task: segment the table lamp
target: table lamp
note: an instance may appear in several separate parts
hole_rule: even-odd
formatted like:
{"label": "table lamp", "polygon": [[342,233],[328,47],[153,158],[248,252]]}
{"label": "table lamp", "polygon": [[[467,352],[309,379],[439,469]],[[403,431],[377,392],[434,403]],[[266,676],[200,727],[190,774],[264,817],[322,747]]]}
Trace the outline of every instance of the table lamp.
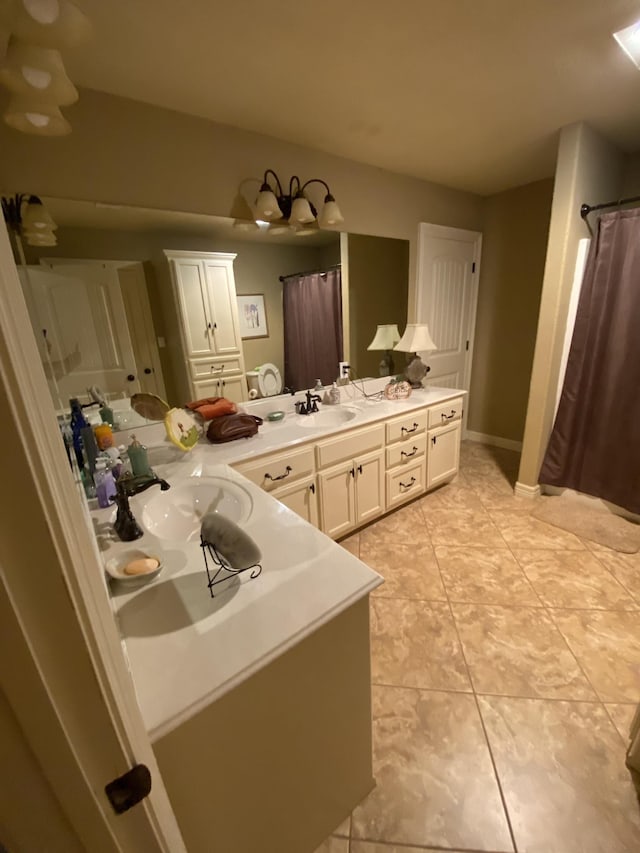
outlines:
{"label": "table lamp", "polygon": [[378,325],[374,338],[367,348],[370,351],[385,351],[385,354],[381,360],[379,366],[379,376],[388,376],[392,374],[394,370],[394,365],[392,353],[395,344],[400,340],[400,336],[397,324],[388,324],[384,325]]}
{"label": "table lamp", "polygon": [[402,337],[393,349],[409,353],[415,353],[414,357],[405,369],[405,378],[411,384],[412,388],[421,388],[423,380],[430,368],[424,364],[417,352],[424,351],[435,351],[437,347],[430,334],[427,324],[408,324]]}

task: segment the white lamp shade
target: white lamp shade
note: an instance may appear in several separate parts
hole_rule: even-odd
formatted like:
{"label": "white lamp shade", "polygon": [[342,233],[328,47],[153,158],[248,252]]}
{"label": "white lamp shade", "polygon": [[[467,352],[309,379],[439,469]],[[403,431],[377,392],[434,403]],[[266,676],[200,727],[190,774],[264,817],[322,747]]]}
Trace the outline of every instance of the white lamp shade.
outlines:
{"label": "white lamp shade", "polygon": [[308,201],[304,196],[300,195],[294,199],[289,220],[292,223],[304,224],[313,222],[315,218]]}
{"label": "white lamp shade", "polygon": [[427,324],[408,324],[402,337],[393,349],[405,352],[411,352],[432,351],[438,349],[430,334]]}
{"label": "white lamp shade", "polygon": [[282,213],[275,195],[271,190],[261,190],[256,198],[255,207],[258,218],[268,221],[282,218]]}
{"label": "white lamp shade", "polygon": [[14,96],[10,101],[8,106],[4,113],[4,120],[10,127],[25,133],[42,136],[62,136],[71,133],[71,127],[60,111],[57,105],[40,100],[23,96]]}
{"label": "white lamp shade", "polygon": [[35,231],[26,230],[21,233],[28,245],[35,246],[53,246],[57,245],[57,239],[54,232],[50,229]]}
{"label": "white lamp shade", "polygon": [[332,226],[340,224],[344,221],[344,219],[336,202],[330,196],[330,200],[325,201],[319,220],[319,225],[322,227]]}
{"label": "white lamp shade", "polygon": [[374,338],[367,348],[369,350],[389,350],[393,349],[395,344],[400,340],[400,336],[397,324],[387,324],[385,325],[378,325]]}
{"label": "white lamp shade", "polygon": [[22,225],[24,232],[45,232],[52,231],[58,227],[41,201],[37,196],[30,196],[23,204],[21,212]]}
{"label": "white lamp shade", "polygon": [[0,69],[0,82],[10,91],[20,95],[34,96],[58,105],[70,105],[79,99],[77,90],[67,75],[59,51],[29,44],[12,37],[9,42],[7,53]]}
{"label": "white lamp shade", "polygon": [[0,24],[13,34],[30,42],[45,47],[64,47],[77,44],[86,39],[91,32],[91,24],[87,17],[72,0],[9,0],[0,6]]}

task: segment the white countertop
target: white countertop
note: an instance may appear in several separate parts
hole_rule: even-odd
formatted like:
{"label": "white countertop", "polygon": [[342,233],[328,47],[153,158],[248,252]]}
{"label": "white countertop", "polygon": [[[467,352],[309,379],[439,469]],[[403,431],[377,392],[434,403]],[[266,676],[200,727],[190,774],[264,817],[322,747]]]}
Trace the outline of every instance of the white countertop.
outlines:
{"label": "white countertop", "polygon": [[[162,557],[163,572],[143,586],[131,587],[117,581],[112,584],[113,602],[144,721],[153,742],[233,688],[383,582],[381,577],[336,543],[225,464],[275,451],[329,434],[353,428],[465,394],[457,389],[427,388],[414,392],[408,400],[378,402],[345,400],[346,405],[357,407],[357,415],[342,428],[309,429],[295,425],[295,413],[278,423],[265,422],[257,436],[216,446],[202,442],[188,454],[167,446],[150,447],[150,460],[157,474],[174,484],[186,477],[209,476],[223,477],[246,491],[252,503],[251,516],[242,526],[262,551],[262,574],[252,580],[248,571],[212,599],[207,588],[203,557],[199,541],[181,542],[158,539],[150,533],[131,543],[119,542],[112,531],[115,509],[95,510],[92,514],[105,561],[122,551],[142,549]],[[141,505],[158,487],[131,499],[131,507],[137,518]],[[264,400],[246,410],[283,408],[282,396],[276,405]]]}

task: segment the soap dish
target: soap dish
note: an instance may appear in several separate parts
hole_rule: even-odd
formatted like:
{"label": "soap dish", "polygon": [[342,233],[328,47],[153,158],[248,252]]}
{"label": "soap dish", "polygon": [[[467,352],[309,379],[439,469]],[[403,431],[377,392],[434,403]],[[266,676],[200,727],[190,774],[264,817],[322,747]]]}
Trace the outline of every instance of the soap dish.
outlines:
{"label": "soap dish", "polygon": [[[162,559],[156,554],[138,549],[128,549],[119,553],[105,562],[105,570],[110,577],[121,582],[132,585],[136,585],[145,583],[158,575],[163,567]],[[156,561],[157,565],[144,572],[132,574],[125,571],[126,567],[144,560]]]}
{"label": "soap dish", "polygon": [[274,411],[269,413],[266,416],[268,421],[275,422],[283,420],[285,416],[285,411]]}

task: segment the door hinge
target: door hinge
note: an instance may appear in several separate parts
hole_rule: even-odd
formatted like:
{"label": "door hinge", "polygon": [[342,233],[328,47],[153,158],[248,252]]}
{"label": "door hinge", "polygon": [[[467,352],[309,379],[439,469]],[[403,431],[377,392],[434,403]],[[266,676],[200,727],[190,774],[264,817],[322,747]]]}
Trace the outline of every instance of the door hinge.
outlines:
{"label": "door hinge", "polygon": [[476,263],[474,262],[472,262],[472,273],[475,273],[476,267]]}
{"label": "door hinge", "polygon": [[138,764],[120,777],[113,780],[105,786],[105,792],[116,814],[120,814],[126,811],[148,796],[152,787],[150,770],[143,764]]}

